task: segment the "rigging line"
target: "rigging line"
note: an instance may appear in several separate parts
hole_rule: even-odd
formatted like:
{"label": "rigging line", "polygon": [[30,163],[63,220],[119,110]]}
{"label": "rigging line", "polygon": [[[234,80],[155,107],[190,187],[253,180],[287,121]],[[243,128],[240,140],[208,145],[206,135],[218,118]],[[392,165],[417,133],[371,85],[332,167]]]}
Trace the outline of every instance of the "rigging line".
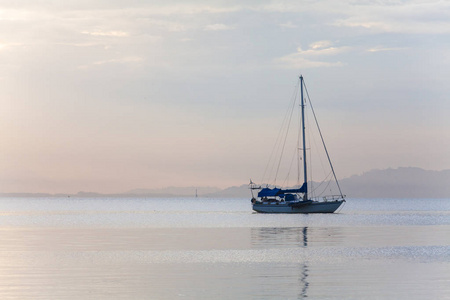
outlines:
{"label": "rigging line", "polygon": [[310,102],[311,110],[312,112],[321,138],[327,157],[330,164],[331,169],[341,196],[342,197],[344,197],[342,193],[341,189],[336,176],[331,160],[324,141],[323,136],[320,129],[316,116],[316,115],[313,108],[305,82],[303,80],[303,82],[307,96],[309,104]]}
{"label": "rigging line", "polygon": [[331,182],[331,180],[330,180],[326,182],[328,183],[327,184],[321,193],[319,193],[319,196],[322,196],[324,193],[325,195],[325,193],[329,186]]}
{"label": "rigging line", "polygon": [[[307,113],[305,115],[306,125],[306,127],[308,132],[306,141],[308,145],[307,149],[309,149],[310,150],[304,159],[308,160],[309,166],[310,166],[308,174],[309,176],[309,183],[310,187],[309,192],[312,198],[313,197],[315,196],[313,192],[315,191],[313,180],[313,170],[312,165],[313,167],[312,160],[312,148],[311,141],[313,138],[309,117]],[[305,106],[306,108],[306,104],[305,102]]]}
{"label": "rigging line", "polygon": [[289,185],[289,179],[293,164],[294,160],[297,155],[296,156],[297,152],[297,150],[296,148],[292,156],[291,163],[289,165],[289,169],[286,177],[282,185],[282,187],[288,187]]}
{"label": "rigging line", "polygon": [[[316,157],[320,163],[323,179],[319,181],[316,186],[316,182],[313,179],[312,173],[313,169],[311,167],[311,192],[315,197],[319,197],[324,194],[331,182],[331,179],[333,174],[330,168],[325,169],[323,158],[323,152],[318,150],[322,148],[318,147],[316,138],[316,134],[308,134],[310,144],[313,142]],[[310,161],[313,157],[313,152],[314,151],[310,150]],[[326,184],[325,188],[322,191],[321,187]],[[312,144],[309,149],[313,149]],[[311,160],[310,165],[311,166],[313,165]],[[315,175],[321,172],[315,172]],[[308,123],[310,118],[307,117]],[[312,126],[310,126],[310,132]],[[328,170],[328,173],[325,172]]]}
{"label": "rigging line", "polygon": [[293,101],[293,106],[292,104],[291,112],[289,117],[289,121],[287,124],[286,134],[285,135],[283,145],[281,151],[280,158],[278,163],[277,170],[275,176],[275,182],[276,184],[276,179],[278,175],[279,170],[281,162],[285,147],[287,138],[289,131],[295,104],[296,101]]}
{"label": "rigging line", "polygon": [[[317,198],[323,195],[327,189],[331,182],[332,173],[330,169],[330,171],[329,174],[320,182],[318,186],[315,186],[312,192],[316,193],[315,196]],[[321,188],[323,184],[324,184],[326,183],[325,187],[323,189]],[[321,192],[320,192],[316,192],[319,191],[320,188]]]}
{"label": "rigging line", "polygon": [[[323,153],[318,146],[317,142],[316,135],[311,133],[311,129],[308,130],[310,130],[310,134],[308,136],[310,141],[309,143],[313,142],[314,146],[315,153],[314,153],[318,159],[319,160],[322,172],[322,176],[326,176],[325,175],[326,170],[324,166],[323,157]],[[313,154],[313,153],[312,149],[310,152],[311,159]],[[309,127],[309,118],[307,114],[308,125]],[[313,149],[313,148],[311,145],[310,148]],[[326,175],[327,178],[329,176],[327,175]],[[310,129],[312,127],[311,125]],[[312,176],[311,179],[312,181]]]}
{"label": "rigging line", "polygon": [[[323,181],[320,185],[316,187],[315,191],[318,190],[319,190],[319,188],[322,184],[326,182],[327,183],[325,187],[324,187],[320,193],[319,191],[317,197],[318,197],[324,194],[330,185],[331,183],[331,178],[326,181]],[[331,171],[330,174],[331,176]]]}
{"label": "rigging line", "polygon": [[[301,146],[300,148],[301,138],[301,130],[299,130],[297,136],[297,147],[296,151],[297,161],[297,184],[300,188],[300,184],[301,165],[301,159],[300,154]],[[301,117],[300,118],[301,112],[301,104],[299,104],[298,115],[299,113],[298,122],[298,128],[301,128],[302,124]]]}
{"label": "rigging line", "polygon": [[[291,125],[292,113],[293,109],[290,109],[291,105],[289,105],[287,110],[283,121],[283,125],[281,129],[278,137],[276,141],[277,149],[276,153],[279,153],[279,160],[276,171],[273,181],[273,185],[276,186],[276,183],[278,178],[278,174],[281,162],[283,158],[283,155],[288,133],[289,133],[290,123]],[[299,89],[296,87],[292,96],[291,100],[292,102],[292,106],[295,106],[297,95],[297,91],[295,90]],[[282,137],[282,130],[286,130],[286,135],[283,143],[281,143]],[[273,174],[273,169],[275,168],[276,162],[275,157],[273,157],[273,163],[272,168],[270,174]]]}
{"label": "rigging line", "polygon": [[[269,183],[270,179],[270,173],[271,175],[275,166],[275,155],[280,146],[280,145],[279,141],[281,140],[283,129],[286,125],[285,125],[288,118],[289,113],[289,109],[287,109],[280,128],[269,158],[268,162],[265,168],[261,181],[263,183],[266,178],[266,175],[268,176],[267,180]],[[298,85],[300,84],[297,84],[291,97],[291,101],[295,104],[298,91]],[[270,165],[272,165],[271,170],[268,175],[267,175],[267,171],[268,171]],[[276,179],[275,177],[275,181],[276,183]]]}
{"label": "rigging line", "polygon": [[314,191],[318,190],[325,182],[330,182],[330,178],[331,180],[330,176],[332,175],[331,169],[329,173],[314,189]]}
{"label": "rigging line", "polygon": [[[261,182],[263,182],[264,181],[266,177],[267,171],[268,170],[270,165],[272,165],[271,171],[272,169],[273,171],[274,163],[275,165],[274,158],[276,152],[277,146],[279,146],[278,140],[279,141],[282,135],[283,128],[284,128],[287,117],[287,112],[282,122],[274,144],[265,169],[262,177]],[[270,178],[268,178],[268,181],[270,181]]]}

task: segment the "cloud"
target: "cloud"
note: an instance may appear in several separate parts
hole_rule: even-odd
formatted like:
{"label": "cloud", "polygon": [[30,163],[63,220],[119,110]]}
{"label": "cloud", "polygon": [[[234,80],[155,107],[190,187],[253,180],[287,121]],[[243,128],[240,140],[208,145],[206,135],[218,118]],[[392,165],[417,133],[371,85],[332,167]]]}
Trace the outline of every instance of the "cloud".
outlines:
{"label": "cloud", "polygon": [[298,26],[294,24],[290,21],[288,21],[288,22],[280,24],[279,25],[280,27],[285,28],[290,28],[290,29],[294,28],[298,28]]}
{"label": "cloud", "polygon": [[123,57],[125,58],[107,60],[94,62],[95,65],[99,65],[111,63],[131,63],[140,62],[144,60],[142,57]]}
{"label": "cloud", "polygon": [[130,56],[128,57],[118,58],[116,59],[102,60],[94,62],[90,65],[81,65],[76,68],[82,70],[88,69],[93,66],[97,66],[109,64],[132,64],[141,62],[145,60],[144,58],[135,56]]}
{"label": "cloud", "polygon": [[7,48],[19,46],[25,45],[21,43],[0,43],[0,51],[5,49]]}
{"label": "cloud", "polygon": [[159,19],[152,18],[148,18],[144,21],[147,23],[152,27],[155,28],[168,31],[171,32],[181,32],[186,31],[189,27],[189,25],[185,23],[170,21]]}
{"label": "cloud", "polygon": [[329,47],[332,45],[332,42],[327,40],[322,40],[324,41],[318,41],[311,44],[310,43],[310,48],[314,50],[319,49],[321,49]]}
{"label": "cloud", "polygon": [[336,62],[331,62],[317,61],[309,60],[305,58],[296,56],[287,56],[277,59],[277,62],[281,64],[279,65],[284,68],[295,69],[315,68],[322,67],[340,67],[346,65],[340,61]]}
{"label": "cloud", "polygon": [[14,9],[2,7],[0,11],[0,19],[1,21],[5,21],[26,22],[32,20],[45,20],[51,18],[51,14],[49,14],[45,12],[40,11],[40,12],[26,8],[20,9]]}
{"label": "cloud", "polygon": [[297,53],[293,53],[297,55],[308,56],[314,56],[335,55],[346,51],[350,48],[348,47],[335,47],[319,48],[313,49],[315,48],[310,48],[306,50],[302,50],[300,47],[297,49]]}
{"label": "cloud", "polygon": [[84,34],[95,36],[99,36],[116,37],[126,37],[130,35],[126,32],[122,31],[94,31],[92,32],[86,31],[81,32]]}
{"label": "cloud", "polygon": [[246,8],[250,10],[274,13],[306,14],[313,15],[318,21],[325,17],[323,24],[337,27],[360,28],[366,29],[375,33],[383,32],[394,33],[419,34],[441,34],[450,33],[450,1],[412,0],[408,1],[396,0],[344,0],[340,1],[330,0],[322,1],[275,1]]}
{"label": "cloud", "polygon": [[190,4],[177,4],[179,5],[168,4],[159,6],[145,5],[144,7],[138,8],[138,11],[143,13],[147,15],[182,15],[205,14],[216,14],[237,12],[242,10],[244,8],[241,6],[221,6]]}
{"label": "cloud", "polygon": [[334,20],[331,24],[338,27],[358,27],[367,29],[376,32],[402,33],[413,34],[439,34],[450,33],[450,3],[446,1],[430,1],[384,2],[361,1],[357,2],[350,2],[347,8],[347,12],[342,12],[347,16]]}
{"label": "cloud", "polygon": [[382,21],[372,20],[358,20],[362,17],[352,17],[350,18],[336,21],[333,25],[340,27],[359,27],[374,31],[375,32],[402,33],[411,34],[443,34],[450,33],[450,22],[439,22],[433,21],[425,23],[420,22],[412,20],[405,21],[391,20]]}
{"label": "cloud", "polygon": [[308,49],[304,50],[300,48],[297,48],[297,52],[289,54],[285,56],[275,59],[276,63],[285,68],[305,68],[328,67],[336,67],[343,66],[344,63],[337,61],[332,62],[321,60],[316,59],[312,59],[309,57],[329,56],[333,56],[347,51],[351,48],[347,47],[332,47],[332,41],[322,40],[310,44]]}
{"label": "cloud", "polygon": [[227,25],[223,24],[212,24],[205,26],[204,30],[209,31],[221,31],[234,29],[234,27],[232,26]]}
{"label": "cloud", "polygon": [[407,49],[409,48],[403,47],[390,47],[376,46],[378,47],[374,47],[367,50],[367,52],[376,52],[393,51],[398,51]]}

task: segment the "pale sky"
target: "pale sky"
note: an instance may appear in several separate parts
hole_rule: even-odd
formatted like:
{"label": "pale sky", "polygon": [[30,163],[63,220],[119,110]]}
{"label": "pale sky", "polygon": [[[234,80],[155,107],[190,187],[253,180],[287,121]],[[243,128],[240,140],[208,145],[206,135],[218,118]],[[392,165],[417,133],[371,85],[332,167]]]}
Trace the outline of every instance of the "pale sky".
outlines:
{"label": "pale sky", "polygon": [[285,111],[300,73],[304,75],[339,179],[373,169],[413,166],[433,170],[450,169],[450,1],[359,0],[243,1],[116,1],[110,0],[90,1],[0,0],[0,192],[32,192],[75,193],[79,191],[122,192],[137,188],[158,188],[168,186],[213,186],[222,187],[245,184],[251,178],[261,178]]}

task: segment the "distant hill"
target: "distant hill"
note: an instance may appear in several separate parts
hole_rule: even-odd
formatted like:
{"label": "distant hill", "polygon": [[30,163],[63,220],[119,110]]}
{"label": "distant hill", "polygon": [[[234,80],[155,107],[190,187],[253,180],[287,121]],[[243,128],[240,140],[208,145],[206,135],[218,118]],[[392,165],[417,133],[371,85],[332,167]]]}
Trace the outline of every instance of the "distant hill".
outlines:
{"label": "distant hill", "polygon": [[141,195],[157,194],[161,195],[184,196],[195,196],[196,191],[198,195],[212,194],[211,193],[219,192],[221,189],[214,187],[200,186],[202,187],[175,187],[170,187],[155,189],[136,189],[126,192],[126,194]]}
{"label": "distant hill", "polygon": [[233,186],[216,192],[203,195],[204,197],[217,198],[251,198],[251,192],[250,192],[248,184],[243,184],[245,185],[237,186]]}
{"label": "distant hill", "polygon": [[[343,192],[349,198],[450,198],[450,170],[436,171],[425,170],[420,168],[410,167],[402,167],[397,169],[371,170],[360,175],[356,175],[343,179],[339,180],[340,185]],[[250,197],[251,195],[247,185],[242,185],[237,187],[232,187],[204,196],[213,197]]]}
{"label": "distant hill", "polygon": [[[340,185],[344,194],[349,198],[450,198],[450,170],[433,171],[412,167],[402,167],[395,169],[372,170],[359,175],[354,175],[350,177],[339,180]],[[251,193],[246,183],[240,186],[234,186],[223,189],[212,187],[169,187],[158,189],[137,189],[129,191],[125,193],[113,194],[103,194],[92,192],[80,192],[74,195],[62,194],[28,193],[0,193],[0,197],[66,197],[70,196],[79,197],[153,197],[158,198],[181,197],[195,197],[196,191],[199,197],[214,198],[251,198]]]}
{"label": "distant hill", "polygon": [[361,175],[356,175],[343,179],[339,181],[343,191],[350,197],[367,198],[450,198],[450,170],[436,171],[425,170],[420,168],[410,167],[402,167],[395,169],[372,170]]}

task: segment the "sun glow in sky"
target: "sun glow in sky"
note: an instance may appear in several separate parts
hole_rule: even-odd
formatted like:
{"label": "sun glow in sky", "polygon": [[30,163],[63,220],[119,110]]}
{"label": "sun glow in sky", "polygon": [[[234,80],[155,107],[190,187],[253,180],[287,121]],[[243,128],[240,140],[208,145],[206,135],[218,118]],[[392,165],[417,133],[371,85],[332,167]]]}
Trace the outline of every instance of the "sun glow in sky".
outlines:
{"label": "sun glow in sky", "polygon": [[304,75],[339,178],[378,168],[413,166],[436,170],[450,168],[450,84],[450,3],[446,1],[331,1],[60,1],[24,1],[3,1],[0,5],[0,192],[35,192],[72,193],[80,191],[123,192],[132,189],[170,186],[227,186],[244,184],[263,173],[284,113],[300,74]]}

